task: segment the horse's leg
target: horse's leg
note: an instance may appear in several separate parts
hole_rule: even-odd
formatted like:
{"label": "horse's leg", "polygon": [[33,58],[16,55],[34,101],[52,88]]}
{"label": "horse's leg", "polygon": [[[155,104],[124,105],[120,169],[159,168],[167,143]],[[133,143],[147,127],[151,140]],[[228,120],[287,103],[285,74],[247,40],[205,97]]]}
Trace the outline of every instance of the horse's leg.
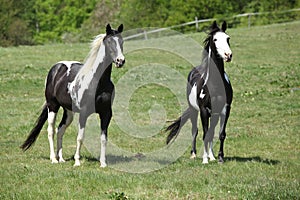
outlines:
{"label": "horse's leg", "polygon": [[198,111],[191,107],[190,108],[190,118],[192,125],[192,142],[191,159],[197,158],[196,157],[196,140],[198,133],[198,125],[197,127],[198,119]]}
{"label": "horse's leg", "polygon": [[69,110],[64,109],[64,111],[62,119],[58,127],[57,134],[57,157],[59,162],[65,162],[64,158],[63,160],[62,149],[62,142],[63,136],[67,127],[70,125],[73,120],[73,112]]}
{"label": "horse's leg", "polygon": [[48,109],[48,127],[47,129],[48,133],[48,137],[50,149],[50,159],[52,163],[58,163],[54,149],[54,140],[55,128],[55,124],[57,112],[52,111]]}
{"label": "horse's leg", "polygon": [[202,125],[203,131],[204,150],[203,157],[203,164],[204,164],[208,163],[208,152],[207,154],[208,148],[208,143],[205,139],[208,131],[209,115],[208,110],[205,108],[201,108],[200,113]]}
{"label": "horse's leg", "polygon": [[85,127],[87,119],[87,116],[83,114],[80,113],[79,118],[79,128],[77,138],[77,142],[76,151],[74,156],[75,162],[74,166],[80,166],[80,152],[81,146],[83,142],[84,137]]}
{"label": "horse's leg", "polygon": [[210,119],[210,127],[209,125],[208,133],[205,139],[203,140],[206,140],[208,144],[209,148],[208,156],[211,161],[216,160],[214,156],[213,149],[213,141],[215,132],[215,128],[217,124],[219,119],[219,115],[213,114]]}
{"label": "horse's leg", "polygon": [[112,117],[112,113],[111,108],[108,110],[106,110],[100,113],[99,116],[101,120],[101,141],[100,158],[100,165],[101,167],[105,167],[107,166],[106,159],[106,155],[107,137],[107,129],[109,125],[110,121]]}
{"label": "horse's leg", "polygon": [[220,132],[219,136],[220,142],[220,149],[218,155],[219,163],[223,163],[224,161],[224,150],[223,152],[224,145],[224,141],[226,137],[226,130],[225,132],[226,127],[230,112],[230,105],[228,105],[226,104],[223,111],[221,115],[220,124]]}

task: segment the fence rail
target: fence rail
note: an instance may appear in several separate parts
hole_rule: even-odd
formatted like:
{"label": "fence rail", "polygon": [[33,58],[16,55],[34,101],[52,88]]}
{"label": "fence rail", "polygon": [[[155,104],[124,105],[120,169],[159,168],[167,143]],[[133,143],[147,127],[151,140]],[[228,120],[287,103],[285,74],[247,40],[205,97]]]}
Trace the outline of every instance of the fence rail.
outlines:
{"label": "fence rail", "polygon": [[[139,37],[144,36],[144,39],[148,40],[148,35],[154,33],[156,33],[164,31],[171,29],[178,28],[186,26],[195,25],[196,32],[197,31],[199,30],[199,25],[200,23],[209,22],[217,19],[215,18],[203,19],[199,19],[196,16],[194,21],[192,21],[180,24],[167,27],[163,28],[160,28],[148,31],[144,30],[139,33],[125,37],[124,36],[124,40],[128,40]],[[283,11],[267,12],[263,12],[247,13],[239,14],[231,17],[230,19],[245,17],[249,18],[248,19],[248,26],[250,29],[251,25],[251,17],[254,16],[271,14],[276,13],[276,14],[280,14],[294,12],[299,12],[300,10],[300,8],[296,8],[296,9],[287,10]]]}

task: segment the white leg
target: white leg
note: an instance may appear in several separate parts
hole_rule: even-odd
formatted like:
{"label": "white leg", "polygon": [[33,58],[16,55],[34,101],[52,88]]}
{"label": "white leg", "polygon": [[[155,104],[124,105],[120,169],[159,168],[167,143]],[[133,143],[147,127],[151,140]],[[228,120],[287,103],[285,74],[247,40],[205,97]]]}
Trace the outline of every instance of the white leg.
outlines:
{"label": "white leg", "polygon": [[[74,156],[75,162],[74,166],[80,166],[80,151],[81,147],[84,137],[84,127],[82,127],[80,128],[79,129],[77,139],[77,144],[76,151]],[[78,126],[80,127],[80,125]]]}
{"label": "white leg", "polygon": [[[59,162],[65,162],[64,158],[63,160],[62,146],[62,142],[63,136],[67,127],[70,125],[73,119],[73,112],[68,110],[64,112],[66,112],[66,115],[65,124],[60,125],[60,126],[57,132],[57,156],[59,160]],[[64,114],[65,116],[65,113]]]}
{"label": "white leg", "polygon": [[105,131],[102,131],[101,138],[101,146],[100,161],[100,165],[101,167],[105,167],[107,166],[106,161],[106,156],[105,158],[106,153],[107,137]]}
{"label": "white leg", "polygon": [[208,157],[211,161],[215,160],[215,158],[213,152],[213,141],[215,130],[215,128],[218,122],[219,118],[219,116],[217,115],[213,115],[210,120],[210,126],[208,131],[206,135],[204,140],[205,146],[204,154],[203,159],[203,163],[208,163]]}
{"label": "white leg", "polygon": [[48,112],[48,130],[47,128],[48,133],[48,137],[50,149],[50,159],[52,163],[58,163],[54,150],[54,139],[55,127],[56,113],[55,113],[51,111],[52,112]]}
{"label": "white leg", "polygon": [[210,159],[210,161],[212,161],[216,160],[214,156],[213,149],[213,141],[210,141],[209,144],[209,154],[208,155]]}
{"label": "white leg", "polygon": [[208,143],[205,139],[204,142],[204,149],[203,158],[203,162],[201,163],[206,164],[208,163],[208,152],[207,154],[208,150]]}

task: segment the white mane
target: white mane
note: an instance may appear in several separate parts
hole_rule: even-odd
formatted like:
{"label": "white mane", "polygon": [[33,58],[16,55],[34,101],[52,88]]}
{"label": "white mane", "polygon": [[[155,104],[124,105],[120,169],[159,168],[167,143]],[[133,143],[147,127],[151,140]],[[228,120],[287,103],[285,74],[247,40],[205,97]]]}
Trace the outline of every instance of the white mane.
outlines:
{"label": "white mane", "polygon": [[101,53],[99,50],[103,41],[103,40],[106,35],[107,34],[100,34],[95,37],[95,38],[91,43],[91,49],[89,53],[84,62],[84,64],[83,66],[77,75],[75,79],[79,78],[85,75],[95,67],[97,67],[102,60],[100,55]]}

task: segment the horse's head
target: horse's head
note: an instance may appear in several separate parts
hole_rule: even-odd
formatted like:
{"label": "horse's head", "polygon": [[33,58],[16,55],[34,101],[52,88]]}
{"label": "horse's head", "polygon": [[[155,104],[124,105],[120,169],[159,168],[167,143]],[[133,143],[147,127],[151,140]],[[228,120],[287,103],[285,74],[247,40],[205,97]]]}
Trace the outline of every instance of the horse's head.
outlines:
{"label": "horse's head", "polygon": [[232,52],[230,48],[230,44],[229,41],[230,37],[225,32],[227,28],[227,25],[225,21],[223,23],[221,28],[219,28],[216,22],[217,21],[214,21],[211,27],[210,37],[210,41],[209,42],[212,49],[216,51],[217,55],[221,57],[225,62],[230,62],[232,59]]}
{"label": "horse's head", "polygon": [[109,51],[109,53],[113,61],[116,65],[116,67],[122,67],[125,63],[125,58],[123,54],[123,39],[121,35],[121,34],[123,30],[123,24],[120,25],[117,30],[113,30],[110,25],[109,23],[106,27],[106,35],[103,41],[105,45],[108,49]]}

